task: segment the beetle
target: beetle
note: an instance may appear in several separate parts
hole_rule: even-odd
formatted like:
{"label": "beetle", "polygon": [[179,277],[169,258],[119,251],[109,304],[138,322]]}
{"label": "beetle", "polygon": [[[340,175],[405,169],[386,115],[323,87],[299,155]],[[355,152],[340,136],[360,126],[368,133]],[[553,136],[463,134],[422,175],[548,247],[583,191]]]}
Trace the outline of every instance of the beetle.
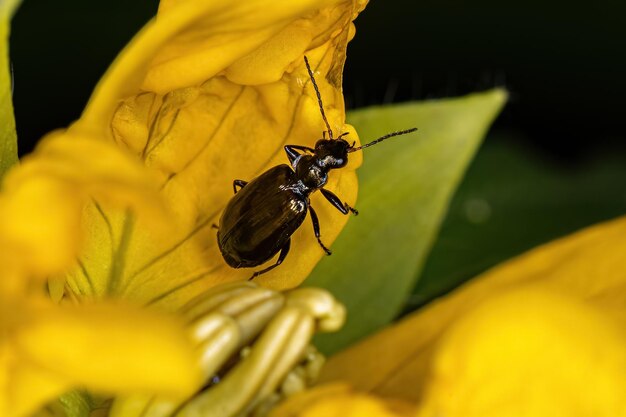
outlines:
{"label": "beetle", "polygon": [[357,147],[343,139],[347,132],[334,137],[324,111],[321,96],[306,55],[304,61],[317,98],[322,118],[327,129],[322,135],[313,148],[297,145],[288,145],[284,146],[290,165],[284,164],[271,168],[249,182],[237,179],[233,181],[234,196],[227,205],[220,218],[217,235],[218,245],[222,255],[227,264],[234,268],[246,268],[260,266],[280,252],[277,261],[269,267],[253,273],[250,280],[279,266],[284,260],[289,252],[292,234],[301,226],[308,212],[311,218],[314,234],[319,244],[328,256],[332,253],[321,241],[318,216],[310,203],[309,195],[318,190],[338,210],[345,215],[352,213],[357,216],[358,211],[344,202],[332,192],[324,188],[330,170],[343,168],[348,163],[348,154],[373,145],[392,137],[414,132],[416,128],[390,133],[364,145]]}

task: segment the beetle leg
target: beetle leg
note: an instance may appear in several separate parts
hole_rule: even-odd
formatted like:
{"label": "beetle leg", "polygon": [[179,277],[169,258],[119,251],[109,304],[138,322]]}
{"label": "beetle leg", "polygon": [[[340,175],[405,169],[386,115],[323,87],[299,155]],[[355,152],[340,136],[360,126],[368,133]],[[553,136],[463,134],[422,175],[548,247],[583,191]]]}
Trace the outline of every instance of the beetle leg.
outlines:
{"label": "beetle leg", "polygon": [[248,182],[247,181],[239,180],[234,180],[233,183],[233,190],[235,195],[238,192],[237,187],[243,188],[244,186],[248,184]]}
{"label": "beetle leg", "polygon": [[290,238],[283,246],[281,249],[279,256],[275,264],[272,265],[260,271],[254,272],[254,274],[249,278],[249,282],[255,278],[260,275],[270,271],[278,266],[283,262],[287,255],[289,251],[290,247]]}
{"label": "beetle leg", "polygon": [[329,257],[332,253],[322,242],[320,236],[320,232],[319,221],[316,213],[310,205],[308,206],[311,217],[312,222],[315,236],[316,237],[319,244],[325,252]]}
{"label": "beetle leg", "polygon": [[309,147],[297,145],[287,145],[283,147],[285,151],[291,164],[301,155],[298,151],[301,151],[314,153],[314,149],[313,149]]}
{"label": "beetle leg", "polygon": [[341,201],[335,194],[330,191],[323,188],[319,188],[324,197],[336,208],[343,214],[345,215],[351,212],[355,215],[358,215],[358,211],[350,206],[346,203]]}

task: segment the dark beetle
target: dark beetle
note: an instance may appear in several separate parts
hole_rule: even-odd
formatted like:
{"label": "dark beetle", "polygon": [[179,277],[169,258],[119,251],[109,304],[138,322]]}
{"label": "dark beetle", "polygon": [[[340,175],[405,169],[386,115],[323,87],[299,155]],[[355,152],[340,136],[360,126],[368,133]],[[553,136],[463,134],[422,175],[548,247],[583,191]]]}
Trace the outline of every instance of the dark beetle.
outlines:
{"label": "dark beetle", "polygon": [[321,241],[318,217],[310,204],[309,195],[318,189],[326,199],[344,215],[351,212],[355,215],[359,213],[330,191],[323,188],[327,182],[329,170],[344,167],[348,161],[348,153],[363,149],[391,137],[413,132],[415,128],[388,134],[365,145],[358,147],[351,145],[343,138],[347,133],[335,138],[325,115],[320,94],[306,56],[305,64],[316,93],[322,117],[327,129],[323,134],[323,138],[317,141],[314,149],[305,146],[287,145],[284,148],[291,166],[283,164],[270,169],[248,183],[241,180],[234,180],[233,187],[235,195],[227,205],[220,219],[217,236],[219,248],[226,262],[233,268],[254,267],[263,264],[280,251],[280,254],[275,264],[254,273],[250,279],[269,271],[281,264],[289,252],[291,236],[304,220],[308,210],[311,216],[314,232],[320,246],[330,256],[330,251]]}

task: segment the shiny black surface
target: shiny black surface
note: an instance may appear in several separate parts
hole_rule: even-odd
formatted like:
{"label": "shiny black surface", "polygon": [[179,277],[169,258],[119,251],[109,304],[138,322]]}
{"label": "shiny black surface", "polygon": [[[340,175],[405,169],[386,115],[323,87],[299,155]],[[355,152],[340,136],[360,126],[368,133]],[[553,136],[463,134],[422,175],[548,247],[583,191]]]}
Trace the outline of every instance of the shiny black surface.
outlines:
{"label": "shiny black surface", "polygon": [[[303,222],[308,210],[310,210],[315,235],[322,249],[330,256],[331,252],[320,240],[319,222],[310,204],[309,195],[313,192],[320,189],[324,191],[324,196],[344,214],[357,212],[332,193],[321,188],[326,184],[329,170],[343,167],[348,163],[347,154],[352,148],[348,142],[340,138],[334,139],[320,139],[316,144],[315,149],[296,145],[285,145],[285,151],[292,167],[284,164],[272,168],[248,183],[237,179],[233,183],[235,194],[224,210],[218,228],[218,245],[225,261],[233,268],[252,267],[263,264],[280,251],[276,264],[254,274],[253,278],[280,265],[289,252],[291,236]],[[237,186],[242,188],[237,192]]]}
{"label": "shiny black surface", "polygon": [[218,239],[219,247],[226,262],[233,268],[257,266],[272,258],[286,243],[292,234],[300,225],[306,217],[308,204],[308,192],[288,165],[283,164],[270,169],[244,186],[230,201],[224,211],[219,224]]}

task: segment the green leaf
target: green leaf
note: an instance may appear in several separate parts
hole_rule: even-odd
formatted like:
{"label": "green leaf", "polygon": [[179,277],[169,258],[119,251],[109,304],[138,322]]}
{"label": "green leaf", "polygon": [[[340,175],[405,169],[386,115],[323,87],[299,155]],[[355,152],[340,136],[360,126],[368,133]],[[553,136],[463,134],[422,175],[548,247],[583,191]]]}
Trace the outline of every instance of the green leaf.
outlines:
{"label": "green leaf", "polygon": [[18,161],[17,150],[17,139],[12,101],[12,91],[9,58],[8,42],[10,29],[10,19],[17,8],[20,2],[19,0],[0,0],[0,179],[8,169],[10,167]]}
{"label": "green leaf", "polygon": [[519,145],[529,142],[517,134],[504,132],[490,136],[472,164],[451,203],[448,214],[407,306],[407,311],[413,310],[444,294],[471,278],[504,261],[544,243],[572,233],[585,227],[623,215],[626,211],[626,155],[620,148],[587,155],[575,164],[564,165],[558,161],[539,157],[528,148]]}
{"label": "green leaf", "polygon": [[361,214],[350,221],[333,246],[334,255],[322,260],[305,284],[326,288],[347,306],[348,314],[347,323],[340,332],[316,338],[316,344],[323,352],[330,354],[375,331],[393,320],[401,310],[413,287],[445,214],[450,199],[489,126],[499,112],[506,99],[506,93],[501,89],[460,98],[364,109],[352,112],[347,120],[355,126],[363,143],[389,132],[418,126],[419,131],[404,137],[399,137],[365,150],[363,166],[359,171],[359,198],[356,205]]}

